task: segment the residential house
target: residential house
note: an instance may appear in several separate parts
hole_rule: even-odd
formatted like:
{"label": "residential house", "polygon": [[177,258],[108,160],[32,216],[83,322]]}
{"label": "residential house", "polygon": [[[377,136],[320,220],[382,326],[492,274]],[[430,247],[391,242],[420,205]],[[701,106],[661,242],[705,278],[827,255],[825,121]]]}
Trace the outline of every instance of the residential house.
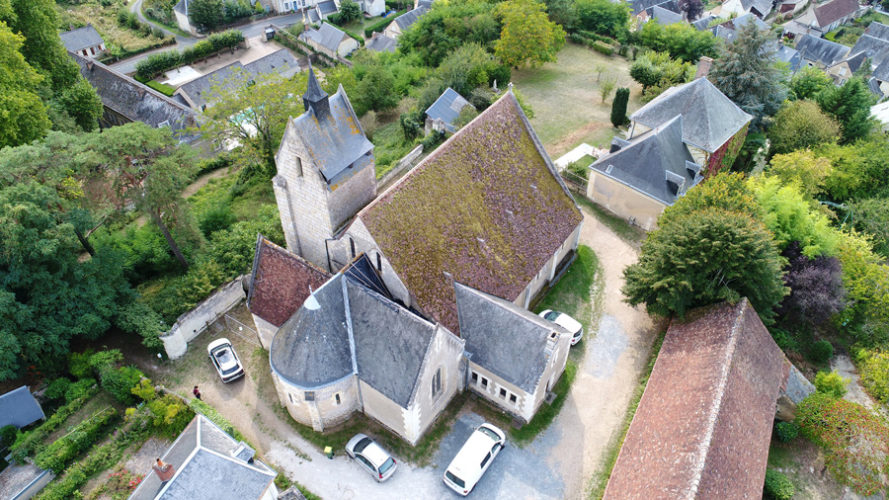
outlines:
{"label": "residential house", "polygon": [[372,35],[370,40],[366,41],[365,47],[370,51],[379,52],[387,52],[394,53],[397,48],[397,40],[384,34],[375,31]]}
{"label": "residential house", "polygon": [[662,25],[667,25],[684,22],[683,14],[679,12],[675,12],[666,8],[661,5],[657,5],[651,8],[652,12],[651,18]]}
{"label": "residential house", "polygon": [[723,303],[690,311],[684,321],[674,320],[668,330],[632,422],[624,440],[603,496],[606,500],[636,500],[655,498],[717,498],[722,499],[761,498],[775,418],[791,419],[795,405],[814,389],[786,358],[746,298],[734,305]]}
{"label": "residential house", "polygon": [[846,58],[849,54],[851,48],[832,41],[808,34],[801,36],[795,48],[799,53],[804,63],[811,67],[815,67],[822,69],[832,66]]}
{"label": "residential house", "polygon": [[28,386],[20,386],[18,388],[0,395],[0,428],[10,425],[20,429],[45,418],[44,412],[39,404],[30,391]]}
{"label": "residential house", "polygon": [[729,42],[734,41],[738,35],[739,30],[751,22],[761,31],[765,31],[769,30],[769,26],[753,13],[747,13],[737,17],[716,25],[711,28],[712,33],[717,37],[721,38]]}
{"label": "residential house", "polygon": [[805,0],[778,0],[777,5],[775,9],[784,19],[788,19],[801,10],[805,8],[809,3]]}
{"label": "residential house", "polygon": [[[372,149],[342,87],[332,96],[322,91],[312,70],[303,100],[306,112],[288,122],[276,160],[278,172],[273,183],[288,249],[319,269],[294,258],[282,265],[280,252],[260,240],[251,283],[250,306],[260,331],[269,332],[280,322],[270,346],[270,363],[279,397],[293,418],[318,430],[337,424],[359,410],[414,444],[456,393],[469,387],[523,421],[531,418],[542,397],[563,372],[570,335],[557,326],[531,317],[526,308],[571,261],[579,236],[582,216],[510,90],[378,197]],[[489,352],[516,339],[527,341],[521,355]],[[321,287],[308,289],[324,268],[333,275]],[[283,287],[296,286],[298,292],[266,293],[278,286],[270,280],[279,280]],[[504,361],[512,358],[513,367],[504,370]],[[298,303],[296,313],[280,321]],[[484,309],[486,318],[470,317]],[[281,279],[276,273],[299,274]],[[482,339],[485,333],[503,338]]]}
{"label": "residential house", "polygon": [[867,70],[870,70],[870,65],[866,52],[862,51],[855,53],[851,53],[848,57],[825,68],[824,71],[833,78],[836,85],[842,85],[857,72],[864,69],[866,63],[868,65]]}
{"label": "residential house", "polygon": [[337,28],[333,25],[325,22],[321,24],[318,29],[310,28],[306,29],[298,38],[307,43],[317,51],[322,53],[335,60],[347,56],[359,48],[359,43],[344,32]]}
{"label": "residential house", "polygon": [[449,86],[437,100],[426,110],[425,131],[427,135],[433,131],[437,131],[445,133],[453,133],[456,131],[455,122],[464,108],[469,107],[475,109],[468,101],[452,89]]}
{"label": "residential house", "polygon": [[700,18],[690,23],[693,26],[700,31],[711,29],[711,23],[720,19],[716,16],[712,15],[708,15]]}
{"label": "residential house", "polygon": [[212,104],[214,96],[214,89],[219,87],[228,88],[240,84],[244,84],[262,75],[276,73],[285,78],[289,78],[301,70],[300,64],[288,49],[283,48],[246,64],[236,61],[184,84],[177,89],[174,95],[180,97],[191,109],[203,111]]}
{"label": "residential house", "polygon": [[61,33],[60,38],[67,51],[77,54],[90,59],[96,58],[102,55],[106,49],[104,41],[100,35],[91,24],[87,24],[86,26]]}
{"label": "residential house", "polygon": [[[295,12],[304,11],[308,20],[313,23],[326,18],[339,10],[339,2],[332,0],[270,0],[272,9],[278,13]],[[384,0],[360,0],[356,2],[364,13],[372,17],[382,15],[385,11],[385,4]]]}
{"label": "residential house", "polygon": [[679,13],[680,11],[676,0],[628,0],[631,13],[638,27],[655,17],[654,7],[659,5],[662,9],[673,12]]}
{"label": "residential house", "polygon": [[703,179],[700,165],[694,162],[691,154],[683,141],[682,134],[684,115],[675,116],[667,122],[636,136],[628,141],[615,138],[610,152],[590,165],[587,196],[617,215],[646,230],[653,230],[658,218],[665,208],[672,205],[675,201]]}
{"label": "residential house", "polygon": [[164,454],[160,457],[164,465],[154,464],[130,496],[128,500],[278,500],[278,491],[274,483],[276,472],[254,457],[255,451],[244,442],[236,440],[200,413],[186,427]]}
{"label": "residential house", "polygon": [[793,36],[801,36],[807,34],[812,34],[820,37],[859,15],[863,10],[857,0],[832,0],[819,5],[811,4],[804,14],[784,26],[784,33]]}
{"label": "residential house", "polygon": [[[876,22],[872,22],[860,37],[849,53],[847,65],[832,73],[840,73],[833,76],[839,81],[838,76],[845,76],[846,80],[850,74],[860,70],[868,75],[874,75],[877,69],[889,60],[889,26]],[[889,86],[881,90],[879,80],[875,79],[872,91],[880,98],[885,93],[889,92]],[[866,59],[868,67],[861,68]],[[884,83],[886,74],[881,70]]]}
{"label": "residential house", "polygon": [[397,17],[384,29],[383,34],[391,38],[396,39],[420,19],[431,8],[424,5],[421,5]]}
{"label": "residential house", "polygon": [[135,80],[97,61],[85,58],[76,54],[69,53],[79,65],[81,74],[96,90],[103,104],[104,111],[99,123],[101,127],[110,127],[136,121],[141,121],[155,128],[170,127],[182,141],[193,142],[199,138],[188,129],[198,125],[195,112],[187,106],[158,92]]}
{"label": "residential house", "polygon": [[775,51],[775,60],[787,64],[788,68],[793,75],[799,70],[802,65],[802,59],[801,54],[797,50],[782,43],[778,42]]}
{"label": "residential house", "polygon": [[879,90],[879,97],[889,95],[889,57],[873,70],[872,77],[869,81],[872,92],[876,93],[875,90]]}
{"label": "residential house", "polygon": [[638,110],[630,116],[631,124],[629,139],[635,138],[650,129],[661,126],[679,115],[683,115],[682,126],[682,140],[689,149],[695,163],[702,166],[702,173],[705,177],[721,169],[724,165],[726,155],[733,158],[746,136],[747,126],[753,117],[742,110],[705,78],[700,78],[691,82],[670,88]]}
{"label": "residential house", "polygon": [[727,17],[734,15],[739,16],[750,13],[756,16],[761,20],[770,14],[773,8],[773,4],[772,0],[726,0],[721,7],[720,16]]}

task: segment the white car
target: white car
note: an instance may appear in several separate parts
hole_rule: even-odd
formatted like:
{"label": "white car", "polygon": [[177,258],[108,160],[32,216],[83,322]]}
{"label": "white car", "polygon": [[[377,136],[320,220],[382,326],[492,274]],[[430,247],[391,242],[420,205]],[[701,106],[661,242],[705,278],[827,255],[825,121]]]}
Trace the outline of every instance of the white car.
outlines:
{"label": "white car", "polygon": [[212,362],[223,382],[227,383],[242,377],[245,373],[242,365],[230,341],[225,338],[220,338],[210,343],[207,348],[209,356]]}
{"label": "white car", "polygon": [[346,453],[372,475],[377,482],[383,482],[393,475],[397,467],[396,461],[381,447],[372,438],[360,433],[351,438],[346,445]]}
{"label": "white car", "polygon": [[572,334],[571,343],[572,346],[577,344],[582,339],[584,331],[582,324],[567,314],[547,309],[538,314],[539,316],[544,319],[554,322],[565,329]]}
{"label": "white car", "polygon": [[468,495],[474,488],[494,459],[506,444],[505,435],[502,430],[488,423],[482,423],[472,434],[451,462],[444,473],[443,480],[446,485],[462,496]]}

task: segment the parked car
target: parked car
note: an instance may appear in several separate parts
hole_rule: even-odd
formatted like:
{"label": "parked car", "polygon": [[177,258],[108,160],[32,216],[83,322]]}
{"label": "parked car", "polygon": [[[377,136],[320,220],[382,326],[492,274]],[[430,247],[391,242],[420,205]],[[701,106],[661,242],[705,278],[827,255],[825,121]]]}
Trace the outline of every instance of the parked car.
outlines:
{"label": "parked car", "polygon": [[209,356],[220,377],[225,384],[241,377],[245,374],[243,367],[230,341],[225,338],[220,338],[210,343],[207,348]]}
{"label": "parked car", "polygon": [[541,312],[538,316],[555,323],[562,327],[572,334],[571,343],[572,346],[578,343],[582,339],[584,331],[582,324],[567,314],[548,309]]}
{"label": "parked car", "polygon": [[397,464],[394,458],[372,439],[364,434],[358,433],[346,445],[346,453],[372,475],[377,482],[381,482],[385,481],[392,476],[397,468]]}
{"label": "parked car", "polygon": [[494,459],[506,444],[505,435],[503,431],[489,423],[482,423],[471,435],[449,465],[444,473],[443,480],[446,485],[462,496],[468,495],[474,488]]}

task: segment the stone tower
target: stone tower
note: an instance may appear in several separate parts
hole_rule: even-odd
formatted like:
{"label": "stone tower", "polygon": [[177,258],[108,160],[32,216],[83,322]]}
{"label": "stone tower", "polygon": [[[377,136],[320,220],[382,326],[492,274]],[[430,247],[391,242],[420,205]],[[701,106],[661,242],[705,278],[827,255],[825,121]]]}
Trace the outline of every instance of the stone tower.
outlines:
{"label": "stone tower", "polygon": [[311,67],[307,90],[302,97],[306,113],[289,120],[276,159],[277,174],[273,180],[274,189],[288,249],[323,269],[332,271],[327,242],[362,208],[376,197],[376,185],[373,146],[366,137],[342,85],[335,94],[329,95],[321,88]]}

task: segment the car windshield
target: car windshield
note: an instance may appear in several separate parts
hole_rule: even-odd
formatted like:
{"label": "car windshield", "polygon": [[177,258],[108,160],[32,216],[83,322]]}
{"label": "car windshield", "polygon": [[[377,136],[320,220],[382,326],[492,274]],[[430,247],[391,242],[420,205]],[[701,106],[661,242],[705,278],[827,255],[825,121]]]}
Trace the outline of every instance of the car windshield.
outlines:
{"label": "car windshield", "polygon": [[492,430],[488,428],[484,427],[479,427],[478,431],[494,440],[494,441],[498,441],[500,440],[500,436]]}
{"label": "car windshield", "polygon": [[561,314],[555,311],[550,311],[545,315],[545,319],[546,319],[550,321],[555,321],[558,317]]}
{"label": "car windshield", "polygon": [[391,457],[387,459],[387,460],[379,469],[379,473],[384,474],[395,465],[395,462]]}
{"label": "car windshield", "polygon": [[446,477],[452,482],[462,488],[465,487],[465,482],[461,479],[449,471],[446,471]]}
{"label": "car windshield", "polygon": [[371,438],[366,437],[362,439],[355,445],[354,450],[356,452],[362,452],[368,445],[372,443],[372,442]]}

